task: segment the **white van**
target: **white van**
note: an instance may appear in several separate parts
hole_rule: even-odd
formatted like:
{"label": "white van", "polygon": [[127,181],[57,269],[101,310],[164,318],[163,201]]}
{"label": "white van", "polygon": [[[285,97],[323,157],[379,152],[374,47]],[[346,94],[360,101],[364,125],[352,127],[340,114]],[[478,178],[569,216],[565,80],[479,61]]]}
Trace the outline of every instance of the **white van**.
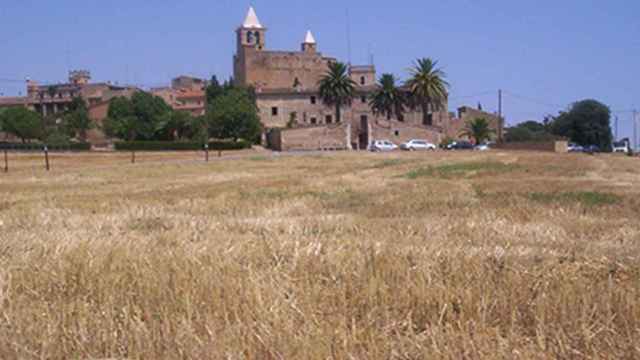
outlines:
{"label": "white van", "polygon": [[625,139],[625,140],[618,141],[613,143],[613,152],[616,153],[625,153],[625,154],[629,153],[631,149],[630,150],[629,140]]}

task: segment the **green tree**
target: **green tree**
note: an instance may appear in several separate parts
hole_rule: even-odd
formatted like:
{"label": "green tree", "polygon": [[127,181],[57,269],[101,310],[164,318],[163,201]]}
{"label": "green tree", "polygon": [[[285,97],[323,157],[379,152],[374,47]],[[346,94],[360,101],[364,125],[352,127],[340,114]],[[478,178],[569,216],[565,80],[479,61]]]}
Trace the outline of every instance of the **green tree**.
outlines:
{"label": "green tree", "polygon": [[86,104],[82,98],[77,97],[73,99],[68,110],[64,115],[62,119],[63,127],[66,133],[71,137],[78,136],[82,142],[87,140],[87,132],[93,128],[94,128],[94,122],[90,119],[88,110]]}
{"label": "green tree", "polygon": [[429,58],[423,58],[417,60],[412,68],[409,69],[411,78],[405,83],[410,92],[410,105],[412,109],[421,108],[423,115],[423,124],[428,125],[433,125],[432,115],[432,111],[437,111],[442,109],[448,97],[448,90],[449,84],[445,79],[446,75],[441,69],[437,67],[437,62]]}
{"label": "green tree", "polygon": [[393,74],[383,74],[379,80],[379,85],[375,92],[372,95],[369,104],[375,114],[386,114],[387,120],[391,120],[394,113],[397,119],[401,119],[404,113],[406,101],[405,93],[396,86],[396,79]]}
{"label": "green tree", "polygon": [[157,138],[164,140],[178,140],[186,137],[192,120],[192,117],[190,113],[182,111],[171,111],[164,115],[157,124],[156,130],[158,134]]}
{"label": "green tree", "polygon": [[7,109],[0,114],[0,122],[4,131],[17,137],[24,143],[32,139],[42,139],[44,134],[41,116],[36,112],[23,107],[13,107],[8,109]]}
{"label": "green tree", "polygon": [[349,77],[347,66],[345,64],[338,62],[331,62],[329,65],[328,70],[319,82],[319,95],[325,105],[335,107],[336,122],[341,122],[341,110],[342,106],[351,104],[354,95],[356,83]]}
{"label": "green tree", "polygon": [[484,118],[476,118],[468,122],[467,123],[465,129],[461,132],[460,136],[467,136],[474,139],[476,144],[480,144],[489,139],[494,132],[490,127],[489,121]]}
{"label": "green tree", "polygon": [[613,136],[610,124],[611,113],[609,108],[605,105],[595,100],[590,99],[577,102],[573,104],[568,112],[563,112],[551,122],[550,128],[552,133],[556,135],[568,138],[574,142],[584,146],[591,145],[596,145],[605,150],[611,149]]}
{"label": "green tree", "polygon": [[206,89],[206,102],[207,104],[211,104],[216,98],[224,93],[224,89],[220,83],[215,75],[213,75],[209,84]]}
{"label": "green tree", "polygon": [[252,141],[261,134],[261,124],[257,112],[257,108],[255,103],[252,99],[248,89],[240,88],[231,88],[222,95],[217,97],[209,107],[207,118],[209,133],[212,137],[223,139],[233,139],[234,141],[241,139]]}
{"label": "green tree", "polygon": [[111,100],[108,111],[108,119],[105,120],[104,129],[108,136],[113,136],[130,140],[155,140],[156,136],[161,123],[172,111],[162,98],[141,91],[137,91],[130,99],[123,97],[118,97]]}

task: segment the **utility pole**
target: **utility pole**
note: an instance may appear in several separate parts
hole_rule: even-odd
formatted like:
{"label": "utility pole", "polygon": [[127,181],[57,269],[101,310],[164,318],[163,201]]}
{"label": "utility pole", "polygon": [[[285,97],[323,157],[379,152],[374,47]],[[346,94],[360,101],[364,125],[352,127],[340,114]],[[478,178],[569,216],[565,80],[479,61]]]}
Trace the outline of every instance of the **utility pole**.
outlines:
{"label": "utility pole", "polygon": [[637,152],[638,150],[638,146],[637,127],[637,112],[634,108],[633,113],[633,142],[634,152]]}
{"label": "utility pole", "polygon": [[504,118],[503,120],[502,113],[502,91],[500,88],[498,91],[498,109],[499,123],[498,136],[499,142],[502,142],[503,138]]}
{"label": "utility pole", "polygon": [[613,140],[618,141],[619,137],[617,136],[619,136],[618,131],[618,117],[616,114],[615,119],[615,139]]}

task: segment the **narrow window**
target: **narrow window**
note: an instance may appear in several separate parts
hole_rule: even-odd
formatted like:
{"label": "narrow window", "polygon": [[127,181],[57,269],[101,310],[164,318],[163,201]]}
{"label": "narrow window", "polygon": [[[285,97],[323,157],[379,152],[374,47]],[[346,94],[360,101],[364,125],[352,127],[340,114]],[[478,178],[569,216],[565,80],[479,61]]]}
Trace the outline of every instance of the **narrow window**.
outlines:
{"label": "narrow window", "polygon": [[310,124],[315,124],[317,123],[317,119],[315,117],[311,117],[310,122],[312,123]]}
{"label": "narrow window", "polygon": [[272,112],[272,116],[277,116],[278,114],[278,107],[272,107],[271,112]]}
{"label": "narrow window", "polygon": [[365,85],[366,81],[365,77],[363,76],[361,76],[360,81],[361,85]]}
{"label": "narrow window", "polygon": [[367,101],[367,100],[366,96],[362,96],[361,99],[361,101],[364,105]]}
{"label": "narrow window", "polygon": [[333,121],[333,119],[331,115],[326,115],[325,120],[327,124],[331,124]]}
{"label": "narrow window", "polygon": [[311,104],[314,104],[315,105],[317,101],[316,96],[311,96],[310,100]]}
{"label": "narrow window", "polygon": [[395,136],[399,136],[400,134],[398,130],[395,130],[394,134],[395,132]]}

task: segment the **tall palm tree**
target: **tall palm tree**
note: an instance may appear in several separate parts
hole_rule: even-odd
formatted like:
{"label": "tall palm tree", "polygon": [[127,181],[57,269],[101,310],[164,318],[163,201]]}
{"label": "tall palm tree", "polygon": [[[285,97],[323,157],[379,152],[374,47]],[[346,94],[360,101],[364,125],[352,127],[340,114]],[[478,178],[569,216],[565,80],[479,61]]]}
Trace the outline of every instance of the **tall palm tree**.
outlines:
{"label": "tall palm tree", "polygon": [[423,123],[426,125],[432,125],[432,121],[431,112],[441,110],[448,97],[448,91],[449,83],[445,80],[446,74],[441,69],[437,67],[437,62],[429,58],[423,58],[417,60],[412,68],[409,69],[410,77],[406,84],[410,92],[411,107],[414,109],[420,107],[423,113]]}
{"label": "tall palm tree", "polygon": [[474,139],[476,144],[477,145],[481,144],[484,140],[488,140],[495,131],[491,128],[489,122],[484,118],[475,118],[474,120],[467,122],[466,127],[461,133],[460,136],[467,136]]}
{"label": "tall palm tree", "polygon": [[341,106],[350,104],[353,98],[356,84],[349,76],[346,64],[338,62],[331,62],[329,65],[328,70],[318,83],[319,87],[319,94],[324,104],[328,106],[335,106],[336,118],[337,123],[341,121]]}
{"label": "tall palm tree", "polygon": [[404,92],[396,86],[396,77],[392,74],[383,74],[379,80],[379,87],[372,95],[369,104],[375,114],[385,114],[388,120],[390,120],[395,113],[397,119],[401,119],[405,109],[406,99]]}

